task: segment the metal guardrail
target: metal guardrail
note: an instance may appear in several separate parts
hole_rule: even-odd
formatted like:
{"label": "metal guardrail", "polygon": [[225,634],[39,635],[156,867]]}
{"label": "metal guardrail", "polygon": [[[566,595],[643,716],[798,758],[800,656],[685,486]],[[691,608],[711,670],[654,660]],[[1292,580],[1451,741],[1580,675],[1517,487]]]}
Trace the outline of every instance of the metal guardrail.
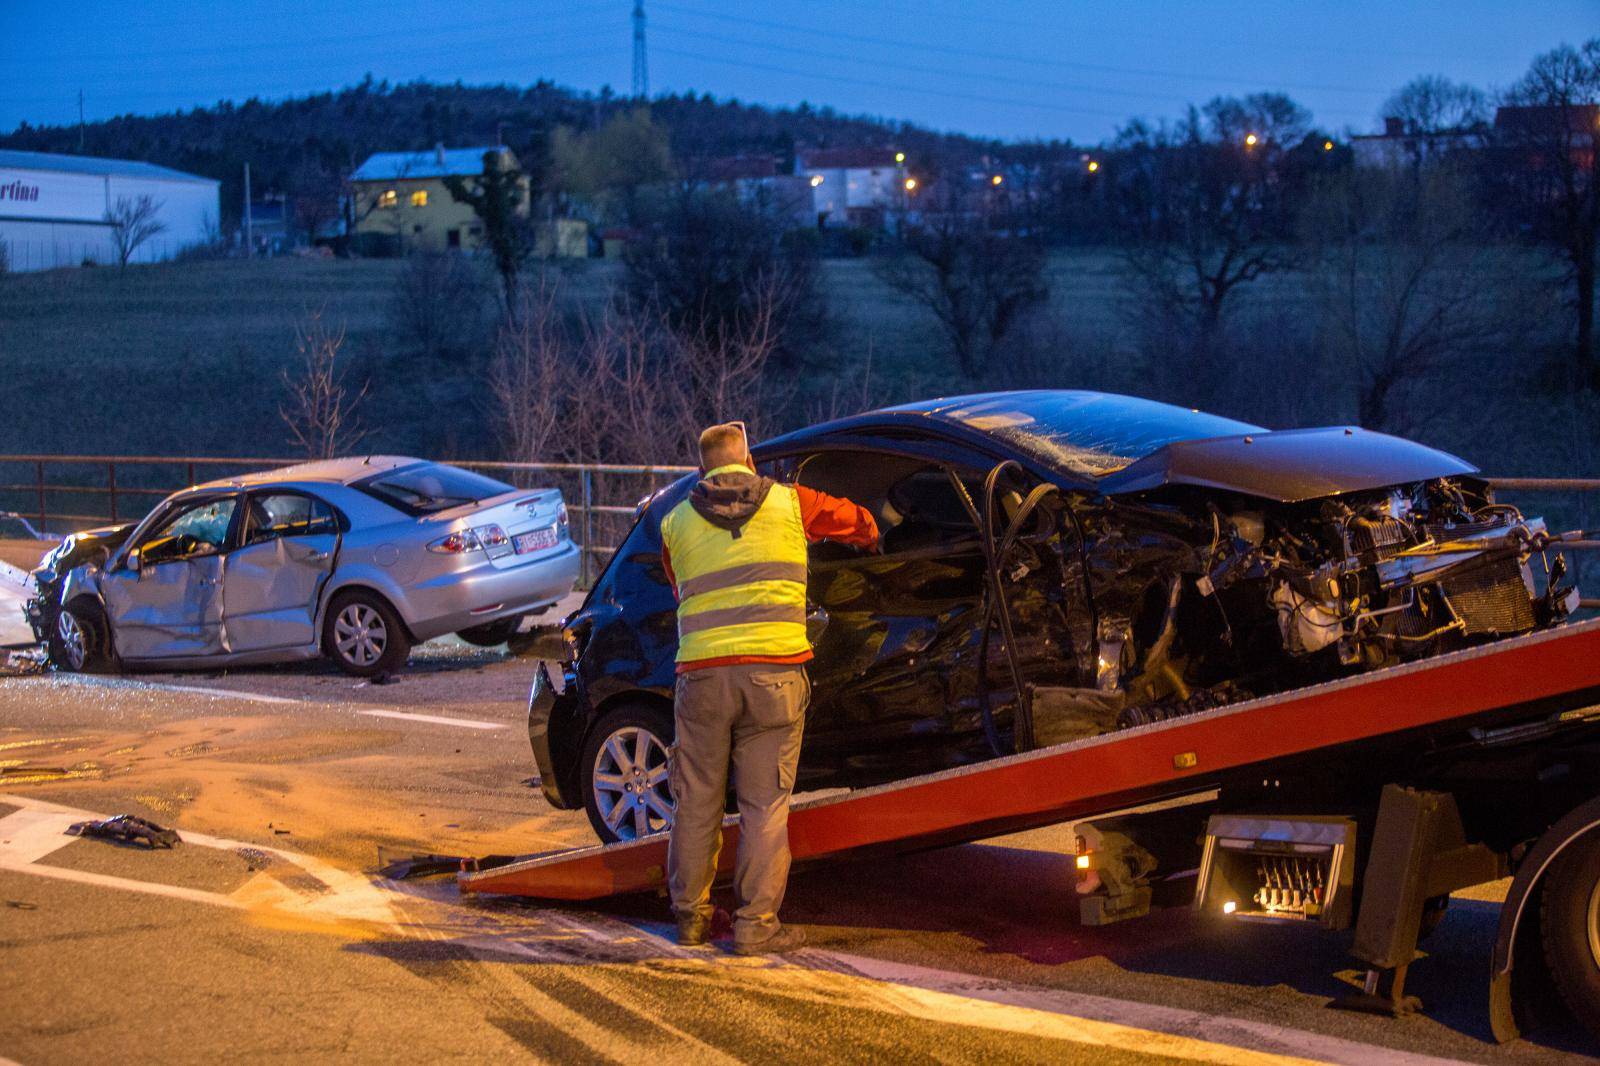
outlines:
{"label": "metal guardrail", "polygon": [[[306,458],[117,455],[56,455],[30,454],[0,454],[0,517],[16,517],[31,533],[42,535],[141,518],[156,501],[182,488],[228,476],[306,462]],[[696,469],[689,466],[625,464],[527,463],[500,461],[449,460],[454,466],[501,475],[522,488],[553,487],[528,483],[536,479],[554,483],[563,491],[582,552],[581,582],[587,586],[614,550],[637,508],[637,499],[672,479]],[[73,477],[55,467],[65,467],[81,476]]]}
{"label": "metal guardrail", "polygon": [[[33,525],[38,533],[52,528],[52,523],[63,522],[83,527],[142,517],[153,500],[204,480],[304,462],[305,458],[115,455],[0,454],[0,482],[0,516],[12,515]],[[530,463],[507,461],[449,460],[455,466],[504,475],[514,482],[539,477],[560,482],[584,555],[580,580],[586,587],[617,548],[641,497],[671,479],[693,471],[693,466],[596,463]],[[1600,478],[1490,477],[1495,488],[1520,493],[1600,493]],[[68,482],[47,480],[47,468],[56,465],[87,471],[90,477]],[[92,513],[62,508],[63,497],[79,501],[104,500],[104,508]],[[1580,552],[1600,550],[1600,538],[1562,541],[1562,549]],[[181,485],[156,471],[183,468]],[[123,505],[131,500],[144,503],[130,514]],[[1584,599],[1583,606],[1600,609],[1600,599]],[[196,475],[203,471],[218,476],[202,479]],[[610,479],[610,485],[597,485],[597,479]],[[617,493],[632,495],[618,500]]]}

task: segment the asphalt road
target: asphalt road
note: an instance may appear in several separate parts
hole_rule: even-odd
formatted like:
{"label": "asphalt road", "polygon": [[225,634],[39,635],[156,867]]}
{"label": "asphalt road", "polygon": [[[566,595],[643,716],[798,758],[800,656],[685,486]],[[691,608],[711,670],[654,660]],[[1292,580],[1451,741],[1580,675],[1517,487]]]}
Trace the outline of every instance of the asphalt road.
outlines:
{"label": "asphalt road", "polygon": [[[1600,1050],[1571,1028],[1502,1047],[1489,1042],[1484,960],[1498,914],[1493,892],[1456,900],[1407,986],[1428,1004],[1428,1015],[1399,1022],[1326,1009],[1356,977],[1341,939],[1302,928],[1209,928],[1181,909],[1098,930],[1075,924],[1065,828],[908,856],[813,869],[793,878],[785,918],[807,926],[813,945],[783,960],[742,960],[720,949],[681,950],[672,943],[663,900],[637,899],[609,910],[544,908],[507,900],[461,901],[449,880],[386,881],[375,872],[387,859],[415,853],[524,853],[589,842],[584,816],[549,809],[534,786],[521,714],[531,664],[447,643],[421,648],[410,672],[391,685],[362,685],[319,667],[114,679],[0,678],[0,971],[6,975],[0,1057],[28,1064],[94,1060],[214,1063],[218,1058],[617,1061],[1083,1061],[1583,1062]],[[168,852],[65,836],[72,820],[129,811],[179,828],[186,842]]]}

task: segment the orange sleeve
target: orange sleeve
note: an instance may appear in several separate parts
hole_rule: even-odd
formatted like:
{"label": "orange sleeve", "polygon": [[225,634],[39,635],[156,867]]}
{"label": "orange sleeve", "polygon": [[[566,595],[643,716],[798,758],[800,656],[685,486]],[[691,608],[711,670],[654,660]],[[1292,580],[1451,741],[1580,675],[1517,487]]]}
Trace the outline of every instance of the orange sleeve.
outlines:
{"label": "orange sleeve", "polygon": [[867,550],[876,549],[878,542],[878,531],[875,519],[868,510],[848,500],[831,496],[797,484],[794,488],[798,498],[805,535],[809,541],[831,540]]}
{"label": "orange sleeve", "polygon": [[675,598],[677,598],[677,584],[670,560],[670,554],[664,540],[663,543],[661,557],[666,578],[670,586],[673,590]]}

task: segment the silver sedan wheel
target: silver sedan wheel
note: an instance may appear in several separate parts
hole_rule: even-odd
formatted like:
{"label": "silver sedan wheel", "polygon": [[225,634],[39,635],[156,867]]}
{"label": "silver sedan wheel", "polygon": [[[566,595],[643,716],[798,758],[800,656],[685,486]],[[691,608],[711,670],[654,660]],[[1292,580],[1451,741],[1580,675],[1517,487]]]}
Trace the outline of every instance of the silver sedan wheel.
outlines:
{"label": "silver sedan wheel", "polygon": [[388,642],[387,628],[381,614],[374,608],[364,603],[351,603],[340,611],[335,620],[334,631],[334,642],[339,655],[347,661],[359,667],[369,667],[381,659]]}
{"label": "silver sedan wheel", "polygon": [[592,777],[592,787],[597,809],[608,827],[619,839],[630,840],[670,830],[673,820],[674,804],[668,780],[667,747],[655,734],[641,727],[626,726],[611,734],[597,751]]}
{"label": "silver sedan wheel", "polygon": [[62,610],[58,615],[56,626],[57,641],[64,661],[62,665],[74,672],[83,670],[87,657],[87,647],[85,633],[79,621],[70,611]]}

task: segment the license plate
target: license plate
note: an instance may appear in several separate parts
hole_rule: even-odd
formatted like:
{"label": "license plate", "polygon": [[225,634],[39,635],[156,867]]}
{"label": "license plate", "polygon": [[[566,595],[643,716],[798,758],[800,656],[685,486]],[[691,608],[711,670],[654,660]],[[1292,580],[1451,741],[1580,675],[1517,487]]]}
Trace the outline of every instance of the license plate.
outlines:
{"label": "license plate", "polygon": [[557,539],[557,533],[554,525],[518,534],[514,538],[514,546],[517,554],[525,554],[550,548],[556,545]]}

